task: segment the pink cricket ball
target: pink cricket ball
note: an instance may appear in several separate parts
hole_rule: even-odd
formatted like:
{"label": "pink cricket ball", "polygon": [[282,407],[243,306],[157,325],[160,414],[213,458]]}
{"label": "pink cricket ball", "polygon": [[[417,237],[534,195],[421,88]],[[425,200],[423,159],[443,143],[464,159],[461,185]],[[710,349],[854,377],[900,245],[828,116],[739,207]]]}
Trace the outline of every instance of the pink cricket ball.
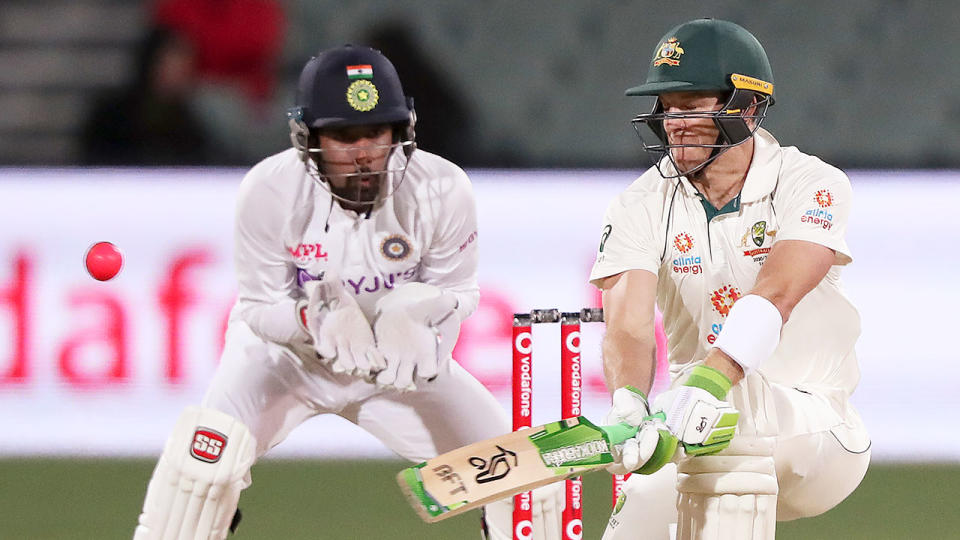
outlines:
{"label": "pink cricket ball", "polygon": [[119,273],[123,265],[123,256],[119,248],[110,242],[103,241],[96,243],[88,249],[84,259],[86,268],[91,277],[99,281],[106,281],[111,279]]}

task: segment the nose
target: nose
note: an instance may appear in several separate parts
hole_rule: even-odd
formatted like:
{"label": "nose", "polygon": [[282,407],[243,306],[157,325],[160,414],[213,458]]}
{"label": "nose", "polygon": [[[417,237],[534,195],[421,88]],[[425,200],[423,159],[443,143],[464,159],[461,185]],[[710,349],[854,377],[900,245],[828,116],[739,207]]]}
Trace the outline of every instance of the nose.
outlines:
{"label": "nose", "polygon": [[375,145],[375,140],[371,138],[360,138],[355,143],[352,149],[352,155],[355,162],[362,165],[370,163],[375,157],[376,150]]}
{"label": "nose", "polygon": [[[663,122],[664,129],[668,131],[677,131],[682,129],[686,126],[686,121],[683,117],[671,116],[666,116]],[[665,108],[663,112],[670,114],[680,112],[680,109],[675,107]]]}

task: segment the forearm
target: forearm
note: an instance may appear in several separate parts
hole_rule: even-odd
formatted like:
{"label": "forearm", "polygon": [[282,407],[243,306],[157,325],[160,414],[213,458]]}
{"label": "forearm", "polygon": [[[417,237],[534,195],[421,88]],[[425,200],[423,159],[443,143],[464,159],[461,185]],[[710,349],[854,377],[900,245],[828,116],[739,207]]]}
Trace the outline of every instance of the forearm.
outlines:
{"label": "forearm", "polygon": [[241,300],[240,305],[240,316],[257,336],[265,340],[281,344],[301,343],[307,341],[308,337],[307,333],[297,318],[296,301],[291,298],[272,303],[247,301]]}
{"label": "forearm", "polygon": [[602,343],[604,377],[607,387],[611,393],[618,388],[630,385],[648,394],[652,387],[656,372],[656,343],[652,332],[650,338],[641,338],[624,332],[608,331]]}
{"label": "forearm", "polygon": [[715,369],[725,375],[730,381],[732,385],[736,385],[744,376],[743,368],[727,354],[723,351],[717,348],[713,348],[707,355],[704,361],[705,366]]}

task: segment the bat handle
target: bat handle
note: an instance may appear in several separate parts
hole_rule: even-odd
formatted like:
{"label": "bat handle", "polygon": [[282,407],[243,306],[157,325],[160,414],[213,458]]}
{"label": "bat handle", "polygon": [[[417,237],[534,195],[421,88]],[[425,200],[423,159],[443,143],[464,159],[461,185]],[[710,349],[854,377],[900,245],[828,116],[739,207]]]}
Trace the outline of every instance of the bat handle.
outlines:
{"label": "bat handle", "polygon": [[604,426],[597,426],[604,434],[609,445],[616,446],[622,444],[627,440],[635,436],[639,430],[639,426],[633,426],[627,423],[621,423],[617,424]]}

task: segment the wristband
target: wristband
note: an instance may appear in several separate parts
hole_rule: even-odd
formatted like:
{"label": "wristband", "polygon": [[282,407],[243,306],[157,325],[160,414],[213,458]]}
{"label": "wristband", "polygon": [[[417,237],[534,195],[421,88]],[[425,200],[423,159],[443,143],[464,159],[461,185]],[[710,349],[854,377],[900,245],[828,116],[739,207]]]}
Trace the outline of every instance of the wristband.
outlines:
{"label": "wristband", "polygon": [[708,366],[701,365],[693,368],[687,380],[684,384],[686,386],[697,387],[707,391],[716,398],[721,401],[725,400],[727,394],[731,388],[732,384],[729,378],[721,372]]}
{"label": "wristband", "polygon": [[309,335],[310,332],[307,321],[307,314],[308,302],[305,300],[301,300],[296,303],[295,308],[296,318],[299,325],[301,329]]}
{"label": "wristband", "polygon": [[758,295],[750,294],[737,299],[730,311],[714,346],[724,352],[742,367],[745,375],[754,370],[764,361],[771,356],[779,343],[783,321],[779,310],[767,299]]}

